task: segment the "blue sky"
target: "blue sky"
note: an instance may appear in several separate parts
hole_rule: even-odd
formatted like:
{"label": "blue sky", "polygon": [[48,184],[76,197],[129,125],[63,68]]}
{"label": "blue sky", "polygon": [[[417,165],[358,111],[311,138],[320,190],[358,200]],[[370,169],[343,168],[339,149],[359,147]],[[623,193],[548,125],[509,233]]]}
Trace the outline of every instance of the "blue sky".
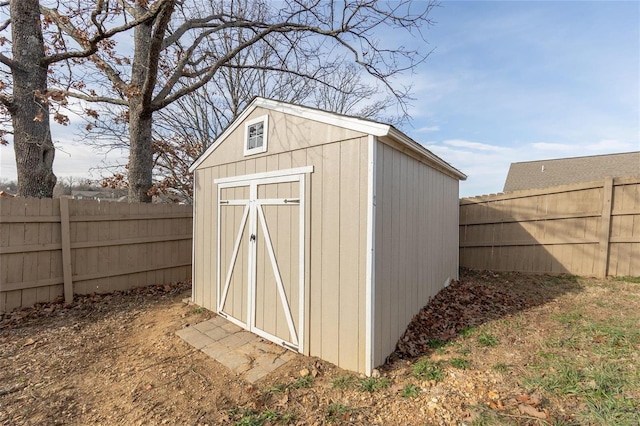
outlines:
{"label": "blue sky", "polygon": [[[401,130],[470,176],[467,181],[461,183],[461,197],[501,191],[511,162],[640,150],[640,2],[524,1],[446,1],[430,15],[437,24],[424,32],[429,45],[418,47],[434,51],[411,79],[414,100],[410,111],[414,121]],[[58,176],[89,176],[89,169],[104,159],[81,144],[73,142],[75,130],[52,123],[52,131],[58,148],[53,169]],[[1,147],[2,178],[14,179],[16,175],[12,147]]]}
{"label": "blue sky", "polygon": [[477,195],[501,191],[511,162],[640,150],[640,2],[535,1],[531,2],[446,1],[431,15],[437,23],[425,33],[433,52],[414,80],[413,127],[404,127],[405,132],[470,176],[461,186],[461,196]]}

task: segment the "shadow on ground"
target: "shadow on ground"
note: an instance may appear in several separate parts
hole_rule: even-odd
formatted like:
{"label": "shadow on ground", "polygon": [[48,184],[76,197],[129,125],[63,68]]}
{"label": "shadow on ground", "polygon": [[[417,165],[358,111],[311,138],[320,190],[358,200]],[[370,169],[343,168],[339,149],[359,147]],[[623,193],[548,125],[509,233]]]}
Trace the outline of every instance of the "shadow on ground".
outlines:
{"label": "shadow on ground", "polygon": [[576,276],[568,275],[536,275],[513,272],[501,273],[489,271],[477,271],[461,268],[459,281],[453,283],[435,296],[414,318],[397,345],[396,350],[389,358],[389,360],[419,357],[455,338],[466,331],[490,321],[511,316],[528,309],[545,304],[567,293],[582,291],[583,287]]}

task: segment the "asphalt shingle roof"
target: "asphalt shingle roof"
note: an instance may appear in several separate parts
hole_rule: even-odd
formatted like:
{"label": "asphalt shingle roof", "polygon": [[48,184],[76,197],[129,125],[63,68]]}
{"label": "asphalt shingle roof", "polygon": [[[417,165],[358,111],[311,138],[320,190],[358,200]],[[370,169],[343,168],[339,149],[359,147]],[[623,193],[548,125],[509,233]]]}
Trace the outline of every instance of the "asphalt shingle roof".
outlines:
{"label": "asphalt shingle roof", "polygon": [[565,158],[513,163],[512,162],[504,186],[503,192],[533,189],[600,180],[608,176],[615,177],[640,176],[640,151],[625,153]]}

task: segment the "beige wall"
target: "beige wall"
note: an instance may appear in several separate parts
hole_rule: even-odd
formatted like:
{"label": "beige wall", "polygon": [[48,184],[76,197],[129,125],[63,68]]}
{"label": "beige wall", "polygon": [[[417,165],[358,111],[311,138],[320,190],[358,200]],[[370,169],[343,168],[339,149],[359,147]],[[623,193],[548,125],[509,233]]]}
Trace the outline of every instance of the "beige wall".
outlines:
{"label": "beige wall", "polygon": [[[273,155],[349,139],[361,137],[362,133],[322,123],[299,117],[289,115],[275,111],[257,107],[247,118],[245,122],[264,115],[269,115],[268,134],[268,151],[264,153],[253,155],[247,158],[255,159],[268,157]],[[217,149],[197,167],[201,169],[217,165],[232,163],[245,160],[243,146],[245,135],[245,126],[241,123]]]}
{"label": "beige wall", "polygon": [[448,176],[431,168],[391,146],[378,141],[376,164],[375,255],[374,359],[373,367],[384,363],[386,357],[394,351],[397,342],[414,316],[441,289],[448,278],[457,279],[458,234],[458,180]]}
{"label": "beige wall", "polygon": [[[196,169],[195,202],[194,301],[211,310],[216,311],[216,256],[217,190],[213,181],[217,178],[307,166],[313,166],[315,171],[306,178],[306,230],[307,234],[306,285],[306,308],[305,353],[319,357],[347,369],[365,372],[365,287],[368,138],[359,133],[270,111],[268,153],[244,158],[242,149],[245,127],[241,126]],[[248,119],[265,114],[265,111],[255,111]]]}

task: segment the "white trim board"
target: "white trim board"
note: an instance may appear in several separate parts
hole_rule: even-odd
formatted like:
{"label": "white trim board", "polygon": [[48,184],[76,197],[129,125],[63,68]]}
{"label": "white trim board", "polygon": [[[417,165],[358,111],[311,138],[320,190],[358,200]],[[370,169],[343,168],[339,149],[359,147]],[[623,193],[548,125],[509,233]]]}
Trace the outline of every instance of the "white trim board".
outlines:
{"label": "white trim board", "polygon": [[258,180],[269,178],[286,176],[310,173],[314,171],[314,166],[304,166],[304,167],[285,169],[259,173],[227,177],[214,179],[213,183],[218,184],[233,183],[245,181]]}
{"label": "white trim board", "polygon": [[366,319],[365,344],[365,375],[370,376],[374,367],[373,362],[374,362],[375,348],[374,342],[375,338],[375,329],[373,325],[375,318],[375,239],[376,181],[377,137],[370,135],[368,139],[368,180],[367,227],[366,258],[365,299],[365,315]]}

